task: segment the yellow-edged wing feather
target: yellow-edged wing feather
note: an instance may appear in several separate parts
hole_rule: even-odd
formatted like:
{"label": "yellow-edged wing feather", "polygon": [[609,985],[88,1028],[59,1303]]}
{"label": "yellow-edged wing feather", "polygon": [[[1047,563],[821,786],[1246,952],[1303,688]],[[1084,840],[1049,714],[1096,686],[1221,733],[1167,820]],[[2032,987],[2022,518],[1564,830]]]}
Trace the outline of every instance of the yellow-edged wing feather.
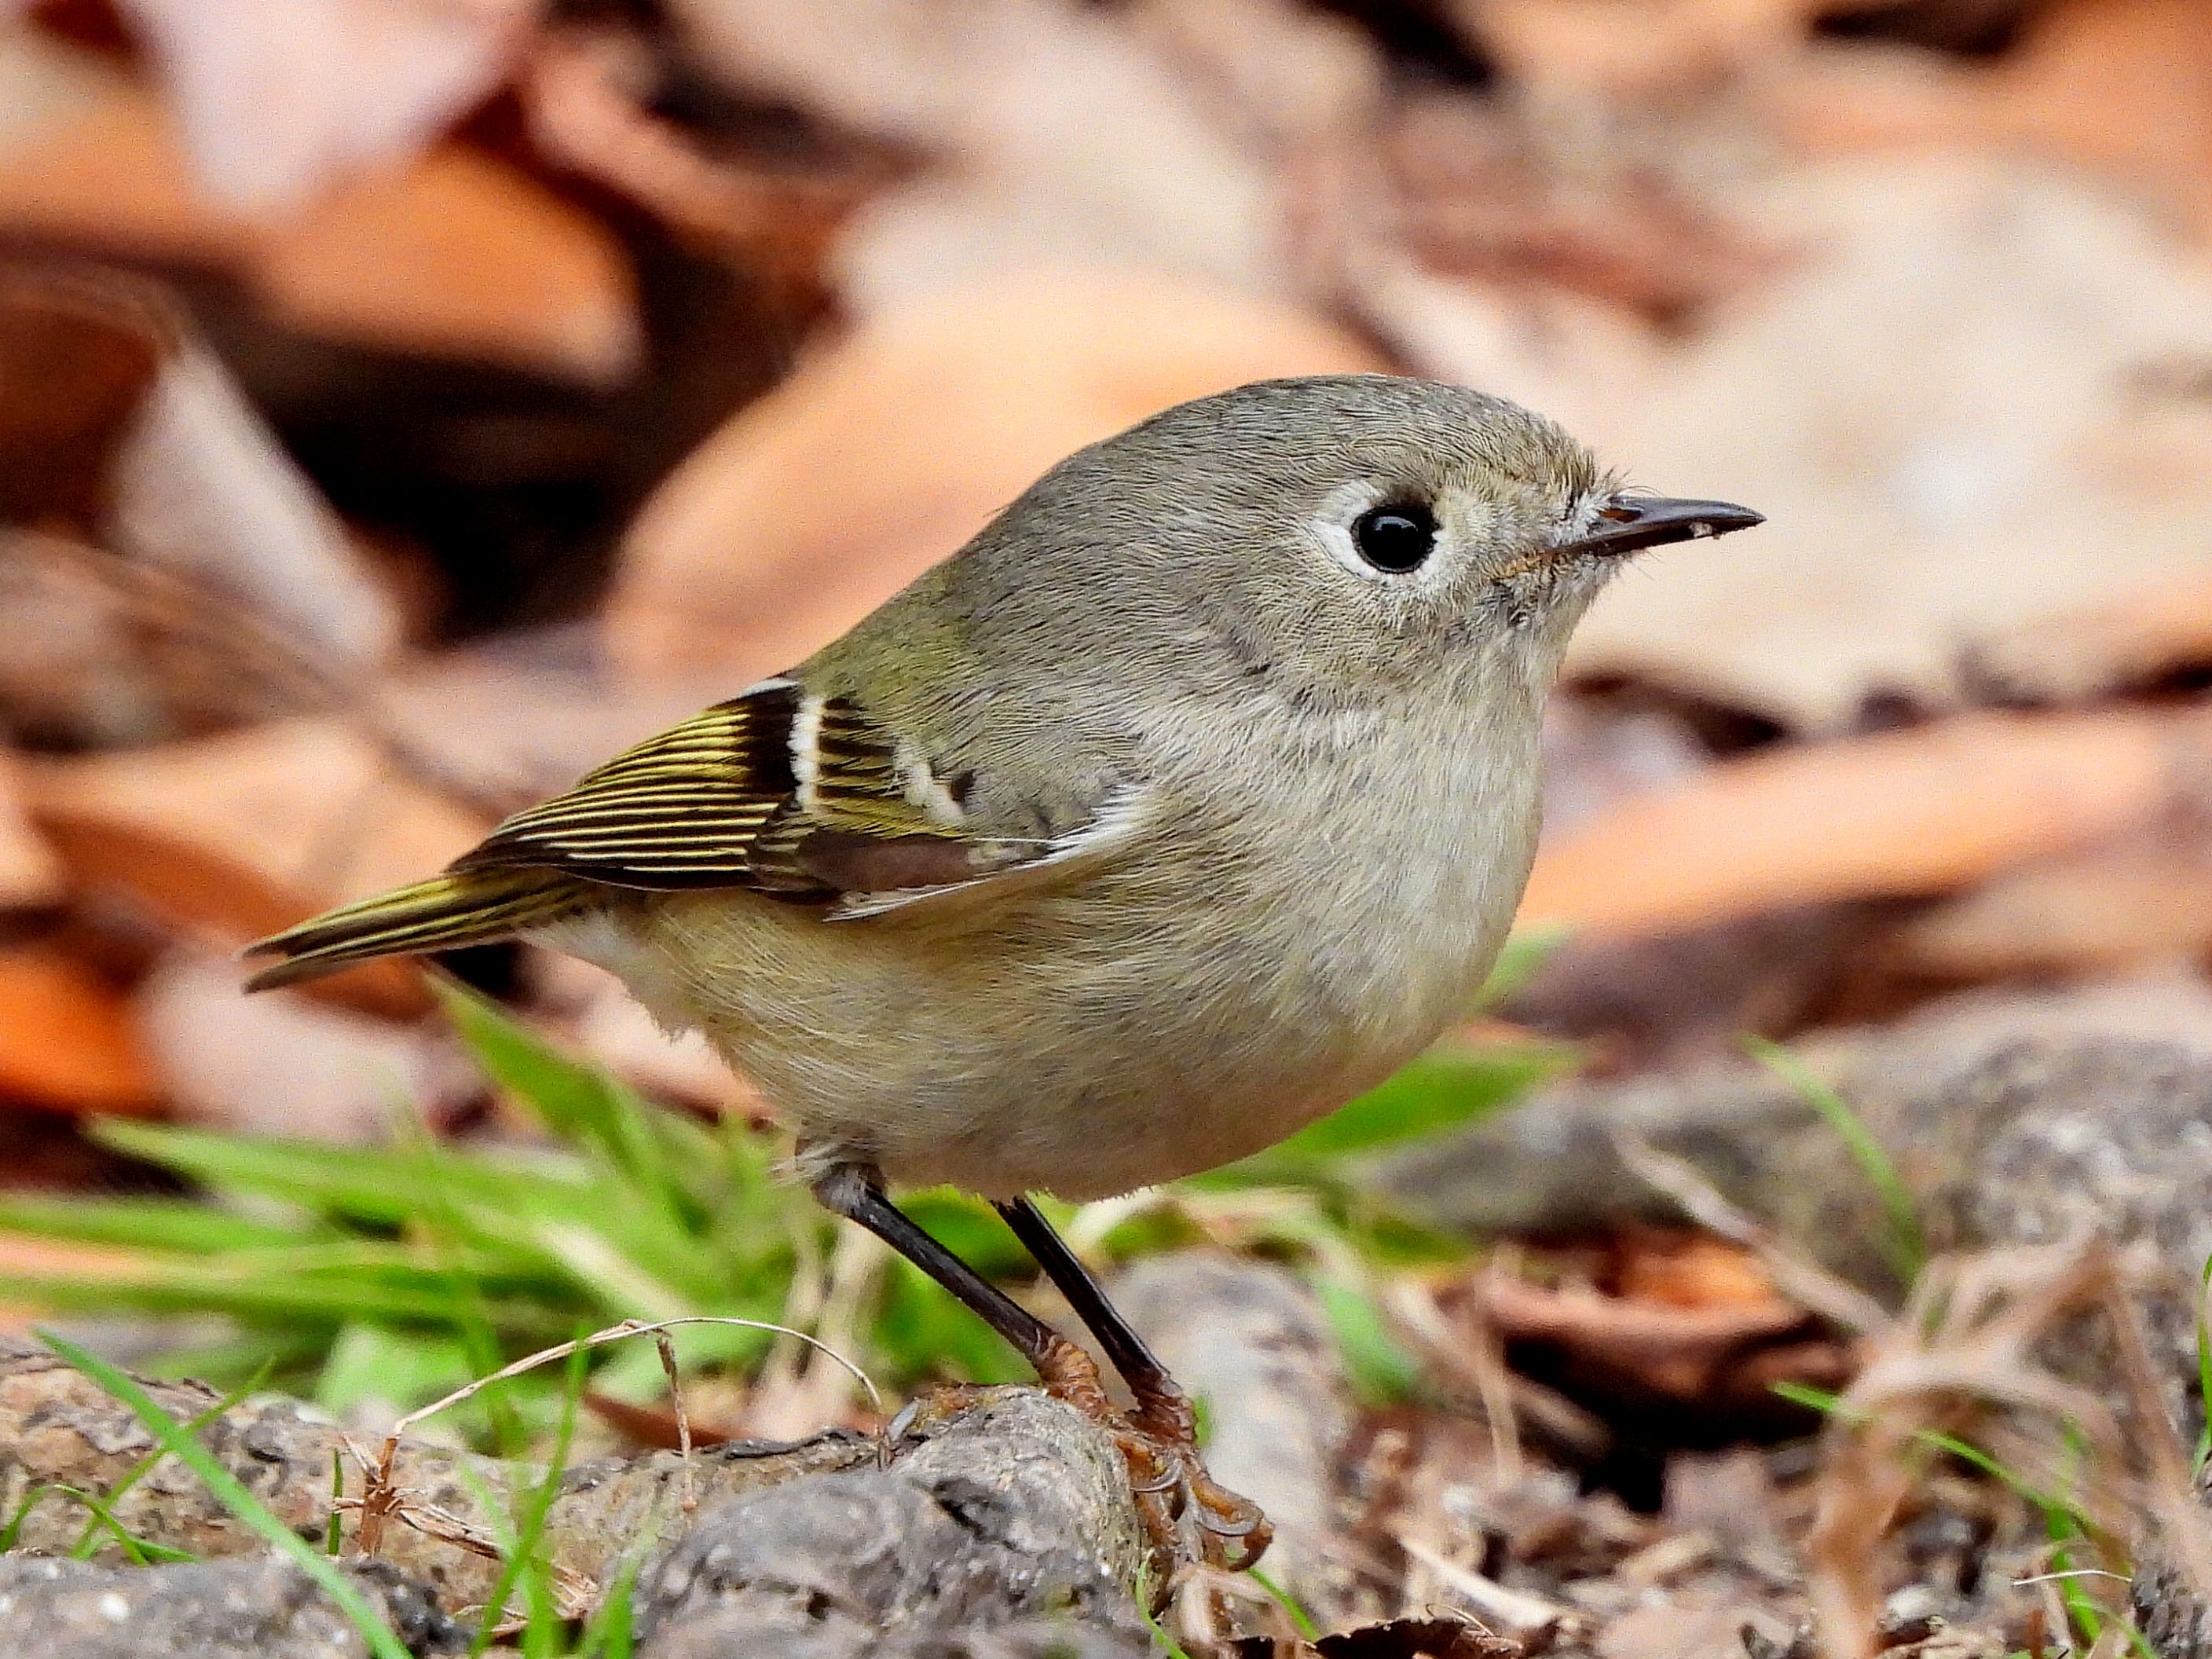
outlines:
{"label": "yellow-edged wing feather", "polygon": [[851,702],[806,696],[794,681],[777,678],[708,710],[600,766],[563,794],[513,816],[440,877],[329,913],[250,946],[248,953],[283,958],[253,976],[252,989],[293,982],[374,956],[447,949],[503,939],[614,898],[607,889],[650,890],[737,886],[827,906],[848,891],[962,881],[976,874],[974,842],[908,799],[896,741]]}

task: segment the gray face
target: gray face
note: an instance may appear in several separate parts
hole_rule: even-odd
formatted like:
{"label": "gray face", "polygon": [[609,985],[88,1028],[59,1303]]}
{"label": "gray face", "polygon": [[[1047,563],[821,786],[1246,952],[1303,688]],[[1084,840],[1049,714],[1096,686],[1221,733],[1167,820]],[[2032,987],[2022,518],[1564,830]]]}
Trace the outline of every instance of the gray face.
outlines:
{"label": "gray face", "polygon": [[[1174,408],[1054,467],[972,546],[955,579],[970,599],[1034,640],[1048,628],[1064,641],[1071,622],[1125,674],[1133,656],[1192,691],[1228,685],[1340,706],[1389,698],[1441,680],[1472,684],[1501,655],[1547,675],[1575,623],[1629,548],[1756,522],[1743,509],[1626,498],[1583,447],[1544,417],[1466,388],[1380,375],[1262,382]],[[1711,507],[1707,527],[1651,522],[1654,508]]]}

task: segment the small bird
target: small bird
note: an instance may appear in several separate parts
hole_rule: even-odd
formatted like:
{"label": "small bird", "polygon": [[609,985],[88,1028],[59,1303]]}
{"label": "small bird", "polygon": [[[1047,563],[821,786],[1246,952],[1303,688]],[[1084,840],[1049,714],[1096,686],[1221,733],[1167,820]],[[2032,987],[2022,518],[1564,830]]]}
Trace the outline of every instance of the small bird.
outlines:
{"label": "small bird", "polygon": [[[1264,381],[1176,406],[1057,464],[968,544],[815,656],[611,760],[560,796],[514,816],[438,877],[318,917],[250,948],[280,958],[252,987],[281,986],[371,957],[518,939],[573,953],[616,973],[666,1028],[701,1030],[796,1129],[798,1164],[824,1205],[879,1235],[1009,1339],[1054,1391],[1115,1428],[1162,1547],[1245,1566],[1266,1547],[1265,1517],[1205,1474],[1188,1399],[1030,1200],[1035,1192],[1091,1200],[1212,1168],[1271,1145],[1389,1075],[1468,1010],[1506,934],[1534,854],[1540,712],[1573,626],[1629,553],[1761,523],[1743,507],[1628,493],[1559,426],[1509,402],[1452,385],[1352,374]],[[1087,1356],[938,1243],[889,1200],[884,1183],[955,1184],[990,1199],[1130,1385],[1136,1411],[1116,1415]]]}

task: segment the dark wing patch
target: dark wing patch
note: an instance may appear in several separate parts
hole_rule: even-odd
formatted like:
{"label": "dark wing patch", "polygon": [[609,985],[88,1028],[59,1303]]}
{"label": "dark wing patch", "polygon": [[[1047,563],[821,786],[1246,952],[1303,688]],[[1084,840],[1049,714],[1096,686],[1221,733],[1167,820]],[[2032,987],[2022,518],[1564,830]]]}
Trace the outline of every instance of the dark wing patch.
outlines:
{"label": "dark wing patch", "polygon": [[772,680],[643,743],[596,769],[564,794],[514,816],[452,867],[456,872],[531,868],[556,870],[609,884],[652,890],[745,886],[788,897],[830,899],[884,872],[957,881],[976,874],[972,841],[907,799],[897,741],[849,701],[809,701],[793,681]]}
{"label": "dark wing patch", "polygon": [[795,789],[790,738],[801,695],[790,681],[769,681],[745,696],[719,704],[599,767],[564,794],[515,815],[453,866],[456,872],[522,867],[553,868],[612,884],[665,889],[746,884],[750,875],[749,850],[764,825],[791,801]]}

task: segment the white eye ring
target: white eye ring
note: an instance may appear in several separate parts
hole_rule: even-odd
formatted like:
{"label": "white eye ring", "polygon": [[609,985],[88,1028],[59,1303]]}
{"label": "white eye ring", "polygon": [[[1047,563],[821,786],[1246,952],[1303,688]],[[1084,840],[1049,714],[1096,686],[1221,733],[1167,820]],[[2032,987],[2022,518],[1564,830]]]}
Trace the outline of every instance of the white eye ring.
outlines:
{"label": "white eye ring", "polygon": [[1366,513],[1385,502],[1389,494],[1382,485],[1368,480],[1354,480],[1340,486],[1329,495],[1310,524],[1315,533],[1334,562],[1364,580],[1384,584],[1402,584],[1407,577],[1378,569],[1361,555],[1353,534],[1353,526]]}

